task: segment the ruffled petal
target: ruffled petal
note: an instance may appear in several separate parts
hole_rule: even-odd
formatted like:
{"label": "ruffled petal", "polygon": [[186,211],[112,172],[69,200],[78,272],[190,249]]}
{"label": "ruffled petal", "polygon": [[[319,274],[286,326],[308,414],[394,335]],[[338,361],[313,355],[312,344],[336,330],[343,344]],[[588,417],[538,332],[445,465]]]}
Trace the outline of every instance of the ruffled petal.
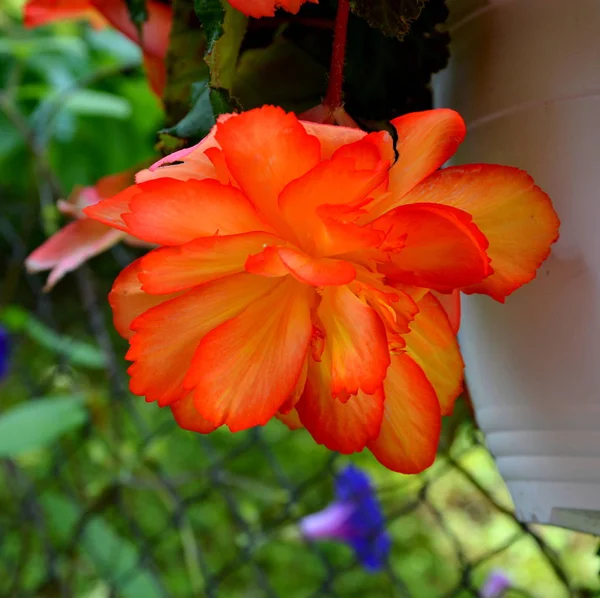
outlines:
{"label": "ruffled petal", "polygon": [[218,427],[202,417],[198,412],[195,407],[192,393],[190,393],[183,398],[169,405],[175,420],[182,429],[205,434],[211,433]]}
{"label": "ruffled petal", "polygon": [[[231,6],[248,16],[256,18],[274,16],[276,8],[281,8],[291,13],[296,14],[302,5],[306,0],[228,0]],[[308,0],[312,2],[316,2],[319,0]]]}
{"label": "ruffled petal", "polygon": [[196,407],[203,416],[217,425],[225,424],[234,432],[267,423],[277,412],[295,388],[302,371],[312,335],[311,311],[314,291],[290,278],[281,282],[276,279],[262,278],[272,284],[274,279],[278,286],[268,295],[255,302],[242,313],[208,333],[200,342],[185,380],[185,388],[193,389]]}
{"label": "ruffled petal", "polygon": [[295,408],[285,413],[280,412],[276,413],[276,417],[283,423],[292,431],[300,429],[304,427],[299,417],[297,410]]}
{"label": "ruffled petal", "polygon": [[559,220],[553,209],[550,198],[536,185],[528,174],[516,168],[492,165],[470,165],[448,168],[433,174],[402,199],[402,204],[430,202],[448,205],[468,212],[489,243],[488,253],[494,273],[482,282],[463,289],[467,293],[485,293],[500,301],[516,289],[534,278],[537,269],[549,254],[551,244],[558,239]]}
{"label": "ruffled petal", "polygon": [[356,277],[356,272],[353,266],[347,261],[328,258],[315,258],[299,250],[289,247],[267,247],[258,254],[250,256],[246,263],[246,271],[267,276],[282,276],[290,273],[301,282],[319,287],[323,286],[342,285],[350,283]]}
{"label": "ruffled petal", "polygon": [[142,194],[142,188],[136,185],[133,185],[111,197],[108,197],[99,202],[84,208],[82,211],[84,215],[103,224],[127,233],[131,232],[128,226],[123,219],[123,215],[130,212],[130,202],[133,198]]}
{"label": "ruffled petal", "polygon": [[278,281],[241,273],[207,283],[150,309],[134,320],[131,327],[134,332],[126,358],[133,362],[128,371],[131,377],[130,388],[133,394],[145,397],[148,402],[158,401],[160,406],[165,406],[183,398],[190,391],[183,388],[183,381],[188,371],[197,347],[204,336],[228,320],[234,318],[255,301],[273,289]]}
{"label": "ruffled petal", "polygon": [[419,473],[431,465],[435,459],[441,428],[441,418],[440,407],[434,389],[421,369],[410,356],[404,353],[392,355],[392,361],[384,385],[385,397],[383,421],[378,437],[367,445],[379,462],[391,470],[406,474]]}
{"label": "ruffled petal", "polygon": [[320,255],[332,255],[346,251],[345,247],[337,247],[331,240],[317,209],[324,206],[345,206],[356,206],[365,200],[369,194],[387,179],[388,163],[380,160],[374,168],[362,170],[357,169],[355,160],[350,158],[336,158],[322,162],[305,175],[289,184],[283,191],[279,199],[279,207],[287,225],[299,243],[306,251]]}
{"label": "ruffled petal", "polygon": [[452,329],[455,334],[458,334],[460,326],[461,314],[461,296],[459,290],[455,290],[450,293],[439,293],[434,291],[433,294],[445,311],[448,317]]}
{"label": "ruffled petal", "polygon": [[444,309],[432,293],[426,293],[417,303],[419,311],[410,325],[410,333],[404,336],[407,354],[420,366],[435,389],[441,408],[442,415],[448,415],[452,413],[455,401],[462,391],[464,365],[454,330]]}
{"label": "ruffled petal", "polygon": [[92,4],[91,0],[28,0],[24,7],[24,23],[25,27],[31,28],[62,20],[71,19],[86,19],[97,29],[106,26],[107,22],[97,11]]}
{"label": "ruffled petal", "polygon": [[249,255],[262,249],[264,245],[283,241],[268,233],[252,232],[238,235],[216,236],[200,238],[180,246],[156,249],[142,258],[142,268],[139,276],[145,292],[155,294],[174,293],[228,275],[244,271],[244,265]]}
{"label": "ruffled petal", "polygon": [[332,379],[330,392],[333,397],[339,396],[343,400],[361,390],[367,394],[375,394],[383,383],[390,360],[385,328],[383,323],[376,311],[359,298],[346,286],[324,288],[322,295],[322,299],[317,311],[325,332],[325,344],[331,352]]}
{"label": "ruffled petal", "polygon": [[164,295],[152,295],[142,291],[139,275],[142,267],[142,257],[122,270],[116,279],[108,296],[108,300],[113,312],[113,322],[116,330],[122,337],[128,339],[134,334],[130,327],[132,322],[139,316],[153,307],[177,296],[179,293]]}
{"label": "ruffled petal", "polygon": [[345,402],[333,398],[331,388],[332,381],[331,374],[332,364],[330,351],[326,348],[319,363],[309,358],[309,370],[305,390],[296,407],[301,422],[313,437],[316,442],[324,445],[328,448],[346,454],[358,452],[364,449],[367,443],[378,436],[382,420],[384,396],[381,388],[371,395],[360,392]]}
{"label": "ruffled petal", "polygon": [[400,204],[403,196],[424,179],[439,168],[453,155],[465,136],[465,125],[459,114],[450,109],[438,109],[407,114],[391,121],[397,132],[397,140],[396,149],[398,158],[390,170],[389,193],[372,207],[373,216],[379,215]]}
{"label": "ruffled petal", "polygon": [[131,234],[146,241],[163,245],[180,245],[198,238],[216,235],[231,235],[264,230],[270,228],[260,220],[254,208],[240,190],[209,179],[200,181],[194,180],[183,182],[172,179],[163,178],[137,185],[141,192],[131,198],[129,204],[130,213],[123,214],[123,218]]}
{"label": "ruffled petal", "polygon": [[330,159],[339,148],[345,145],[354,143],[366,137],[367,133],[361,129],[327,124],[323,124],[307,121],[301,121],[301,124],[308,134],[318,138],[321,146],[321,157],[323,160]]}
{"label": "ruffled petal", "polygon": [[[206,137],[194,146],[177,151],[157,161],[148,168],[137,173],[135,182],[140,183],[164,177],[185,181],[192,179],[200,180],[207,179],[220,179],[215,166],[206,151],[219,147],[215,137],[217,126],[215,125]],[[233,115],[227,114],[218,117],[217,122],[222,123],[229,119]]]}
{"label": "ruffled petal", "polygon": [[266,106],[233,117],[217,126],[216,139],[222,148],[229,170],[239,185],[263,216],[274,226],[278,225],[281,218],[277,204],[278,196],[287,184],[303,175],[318,164],[320,160],[320,145],[316,137],[308,135],[293,113],[286,114],[281,108]]}
{"label": "ruffled petal", "polygon": [[93,220],[81,219],[68,224],[52,236],[38,248],[28,256],[25,262],[27,270],[31,273],[47,270],[51,270],[44,290],[48,291],[67,273],[74,270],[90,258],[105,251],[123,239],[122,233]]}
{"label": "ruffled petal", "polygon": [[373,228],[386,232],[386,237],[379,249],[386,252],[387,261],[378,266],[379,271],[385,274],[388,280],[433,289],[444,292],[479,282],[491,274],[491,270],[487,253],[488,242],[467,212],[449,206],[420,203],[398,207],[373,222]]}

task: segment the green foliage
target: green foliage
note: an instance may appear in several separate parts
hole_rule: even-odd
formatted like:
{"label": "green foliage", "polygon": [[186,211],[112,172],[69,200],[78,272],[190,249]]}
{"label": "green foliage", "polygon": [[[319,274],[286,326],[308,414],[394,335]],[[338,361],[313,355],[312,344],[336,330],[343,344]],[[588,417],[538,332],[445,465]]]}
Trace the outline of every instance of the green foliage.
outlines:
{"label": "green foliage", "polygon": [[207,52],[211,52],[217,41],[223,35],[226,16],[226,10],[223,4],[222,0],[193,0],[196,14],[203,27],[207,41]]}
{"label": "green foliage", "polygon": [[[138,551],[134,543],[122,537],[102,518],[97,516],[89,518],[78,543],[81,551],[96,570],[99,577],[112,584],[123,598],[152,598],[162,596],[151,575],[142,568],[138,567]],[[54,493],[47,493],[42,500],[51,524],[63,542],[67,542],[76,530],[82,516],[82,512],[78,505],[64,497]]]}
{"label": "green foliage", "polygon": [[85,342],[79,341],[64,335],[60,335],[18,306],[13,306],[4,310],[0,315],[0,319],[11,332],[20,332],[26,335],[40,346],[49,351],[66,359],[74,365],[95,369],[103,369],[106,365],[105,355],[95,346]]}
{"label": "green foliage", "polygon": [[42,448],[51,444],[64,434],[83,425],[87,418],[87,414],[82,404],[82,397],[70,396],[68,397],[50,397],[39,399],[31,399],[3,412],[0,416],[0,457],[17,457],[30,450]]}
{"label": "green foliage", "polygon": [[225,13],[222,28],[222,34],[207,51],[206,61],[210,71],[211,87],[231,90],[235,78],[236,68],[241,47],[248,25],[248,18],[240,12],[234,9],[226,2]]}
{"label": "green foliage", "polygon": [[148,21],[148,12],[146,4],[146,0],[125,0],[129,13],[131,19],[134,24],[140,29],[144,22]]}
{"label": "green foliage", "polygon": [[352,0],[351,7],[355,14],[363,18],[368,22],[370,26],[380,29],[386,36],[395,37],[402,39],[409,30],[412,22],[418,18],[427,0]]}

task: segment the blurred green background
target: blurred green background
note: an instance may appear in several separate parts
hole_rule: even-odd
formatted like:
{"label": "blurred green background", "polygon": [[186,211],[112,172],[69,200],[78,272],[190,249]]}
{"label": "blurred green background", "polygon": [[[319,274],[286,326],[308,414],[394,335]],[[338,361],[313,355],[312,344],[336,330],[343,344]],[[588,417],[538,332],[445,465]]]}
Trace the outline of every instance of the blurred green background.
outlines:
{"label": "blurred green background", "polygon": [[372,576],[362,570],[347,547],[331,541],[312,545],[300,539],[295,526],[299,517],[322,508],[331,500],[333,473],[348,460],[316,445],[304,431],[291,432],[277,421],[259,429],[233,435],[222,430],[204,438],[176,428],[169,414],[128,394],[124,359],[125,343],[113,331],[105,297],[117,272],[141,252],[119,246],[63,280],[48,296],[41,293],[44,275],[27,276],[22,260],[63,224],[54,202],[77,185],[92,185],[102,176],[127,169],[155,155],[156,131],[165,125],[160,103],[150,92],[141,67],[139,48],[111,29],[95,30],[83,23],[63,23],[28,31],[21,24],[22,0],[3,0],[0,16],[0,320],[10,331],[13,346],[9,377],[0,384],[0,596],[54,596],[148,598],[156,596],[301,597],[476,596],[489,571],[502,569],[516,586],[505,595],[550,598],[600,596],[598,542],[593,537],[558,529],[522,526],[512,516],[510,498],[464,406],[446,423],[439,460],[422,476],[402,476],[385,470],[366,454],[352,460],[372,475],[388,518],[394,545],[388,569]]}

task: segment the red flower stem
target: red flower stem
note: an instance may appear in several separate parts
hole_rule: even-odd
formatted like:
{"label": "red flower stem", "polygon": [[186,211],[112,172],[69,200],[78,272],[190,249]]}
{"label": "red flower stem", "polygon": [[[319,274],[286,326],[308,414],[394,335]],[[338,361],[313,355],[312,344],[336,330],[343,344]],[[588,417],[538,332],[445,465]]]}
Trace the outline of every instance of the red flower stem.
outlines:
{"label": "red flower stem", "polygon": [[327,106],[333,109],[340,107],[342,104],[342,87],[348,24],[350,8],[349,0],[338,0],[338,8],[335,22],[331,64],[328,88],[324,102]]}

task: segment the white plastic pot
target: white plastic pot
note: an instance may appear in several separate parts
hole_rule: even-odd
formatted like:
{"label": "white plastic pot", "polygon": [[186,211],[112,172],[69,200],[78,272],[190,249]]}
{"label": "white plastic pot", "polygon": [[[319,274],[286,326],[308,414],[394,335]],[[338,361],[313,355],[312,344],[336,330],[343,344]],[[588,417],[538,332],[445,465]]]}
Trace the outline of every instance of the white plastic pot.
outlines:
{"label": "white plastic pot", "polygon": [[449,0],[452,59],[448,68],[435,78],[436,105],[457,109],[467,121],[467,138],[452,163],[488,162],[517,166],[528,171],[552,199],[561,220],[561,237],[535,280],[510,296],[504,306],[482,296],[464,297],[460,339],[477,418],[514,500],[518,516],[522,521],[547,523],[600,534],[600,34],[600,0]]}

